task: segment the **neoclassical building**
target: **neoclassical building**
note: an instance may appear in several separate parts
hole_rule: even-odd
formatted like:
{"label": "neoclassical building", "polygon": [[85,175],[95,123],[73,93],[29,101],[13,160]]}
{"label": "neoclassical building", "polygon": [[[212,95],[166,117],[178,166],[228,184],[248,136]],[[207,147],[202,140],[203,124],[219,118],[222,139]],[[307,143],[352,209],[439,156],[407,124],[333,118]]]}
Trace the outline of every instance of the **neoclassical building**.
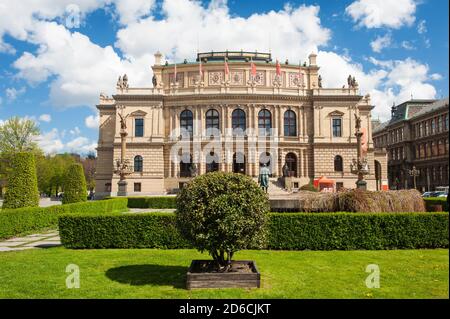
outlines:
{"label": "neoclassical building", "polygon": [[374,127],[373,137],[375,149],[385,149],[388,156],[388,181],[391,189],[403,189],[414,188],[414,178],[410,173],[413,167],[417,170],[416,183],[417,189],[421,191],[433,191],[438,187],[449,186],[449,97],[438,100],[414,100],[406,101],[398,105],[393,105],[391,111],[391,120]]}
{"label": "neoclassical building", "polygon": [[101,94],[98,108],[100,117],[99,136],[97,152],[96,187],[97,196],[117,195],[119,176],[114,173],[117,160],[121,158],[121,140],[120,131],[127,133],[125,158],[129,164],[127,192],[131,195],[160,194],[175,192],[194,176],[216,170],[241,173],[257,178],[261,165],[268,165],[273,182],[283,174],[291,177],[293,188],[298,188],[322,176],[335,181],[335,187],[355,188],[356,176],[350,172],[350,165],[357,152],[355,132],[355,115],[360,117],[366,145],[366,155],[371,172],[366,177],[368,190],[380,189],[387,181],[386,152],[375,152],[373,145],[370,96],[361,96],[355,79],[343,74],[343,83],[347,84],[340,88],[323,88],[315,53],[309,56],[309,61],[299,65],[272,61],[270,54],[253,52],[219,52],[199,53],[195,62],[186,61],[175,64],[162,63],[162,54],[156,53],[153,68],[153,85],[145,88],[131,87],[127,77],[119,78],[116,94],[111,97]]}

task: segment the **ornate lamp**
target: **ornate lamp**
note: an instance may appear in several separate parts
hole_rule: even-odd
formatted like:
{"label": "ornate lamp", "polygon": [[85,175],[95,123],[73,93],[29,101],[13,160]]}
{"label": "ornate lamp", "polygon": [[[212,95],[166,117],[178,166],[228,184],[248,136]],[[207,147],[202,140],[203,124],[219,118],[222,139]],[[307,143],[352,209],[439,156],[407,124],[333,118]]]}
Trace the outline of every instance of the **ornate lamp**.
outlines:
{"label": "ornate lamp", "polygon": [[117,196],[127,196],[127,185],[126,176],[132,174],[132,168],[128,160],[125,159],[126,153],[126,138],[128,134],[126,130],[126,120],[129,115],[123,116],[123,111],[126,107],[122,105],[117,108],[121,110],[119,114],[121,127],[120,131],[121,141],[121,158],[116,160],[116,168],[114,171],[114,173],[119,175],[118,190]]}
{"label": "ornate lamp", "polygon": [[420,174],[420,170],[417,170],[415,166],[413,166],[412,169],[408,170],[408,174],[413,177],[414,184],[414,188],[417,189],[416,183],[416,179]]}
{"label": "ornate lamp", "polygon": [[369,164],[368,166],[367,158],[363,157],[362,158],[361,149],[362,144],[361,139],[363,132],[360,131],[361,125],[361,118],[355,114],[355,120],[356,122],[355,126],[356,130],[355,135],[357,139],[357,159],[353,159],[350,165],[351,173],[357,175],[358,179],[356,185],[358,189],[367,190],[367,183],[364,179],[364,175],[368,175],[370,171]]}

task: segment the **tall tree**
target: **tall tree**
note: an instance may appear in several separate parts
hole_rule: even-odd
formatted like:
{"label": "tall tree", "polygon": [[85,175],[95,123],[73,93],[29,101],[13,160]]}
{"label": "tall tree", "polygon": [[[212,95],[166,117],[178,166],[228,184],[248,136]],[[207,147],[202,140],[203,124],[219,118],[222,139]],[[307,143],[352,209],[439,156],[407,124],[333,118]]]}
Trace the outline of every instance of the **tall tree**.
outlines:
{"label": "tall tree", "polygon": [[7,120],[4,124],[0,126],[0,153],[5,154],[13,154],[21,152],[26,152],[38,150],[38,146],[35,139],[40,133],[39,129],[35,122],[29,119],[21,118],[16,116]]}

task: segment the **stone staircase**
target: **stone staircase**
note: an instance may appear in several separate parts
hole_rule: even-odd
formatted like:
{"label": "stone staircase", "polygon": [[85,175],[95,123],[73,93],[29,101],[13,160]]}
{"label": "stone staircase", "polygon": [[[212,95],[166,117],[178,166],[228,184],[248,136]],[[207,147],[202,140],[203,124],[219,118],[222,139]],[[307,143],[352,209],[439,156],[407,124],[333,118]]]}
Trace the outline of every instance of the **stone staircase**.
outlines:
{"label": "stone staircase", "polygon": [[[286,195],[290,194],[289,192],[284,189],[282,184],[280,183],[278,183],[278,178],[269,178],[269,183],[268,192],[270,197],[274,197]],[[258,180],[256,177],[255,182],[258,182]]]}

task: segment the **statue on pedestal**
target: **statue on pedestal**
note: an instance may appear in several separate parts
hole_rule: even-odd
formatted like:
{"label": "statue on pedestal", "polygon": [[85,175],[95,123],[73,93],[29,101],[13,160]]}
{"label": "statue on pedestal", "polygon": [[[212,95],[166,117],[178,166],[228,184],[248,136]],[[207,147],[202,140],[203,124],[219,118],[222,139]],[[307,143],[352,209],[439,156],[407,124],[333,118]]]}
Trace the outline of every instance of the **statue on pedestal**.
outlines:
{"label": "statue on pedestal", "polygon": [[269,178],[270,172],[265,163],[260,169],[258,180],[258,182],[261,188],[267,193],[268,191],[269,182]]}

